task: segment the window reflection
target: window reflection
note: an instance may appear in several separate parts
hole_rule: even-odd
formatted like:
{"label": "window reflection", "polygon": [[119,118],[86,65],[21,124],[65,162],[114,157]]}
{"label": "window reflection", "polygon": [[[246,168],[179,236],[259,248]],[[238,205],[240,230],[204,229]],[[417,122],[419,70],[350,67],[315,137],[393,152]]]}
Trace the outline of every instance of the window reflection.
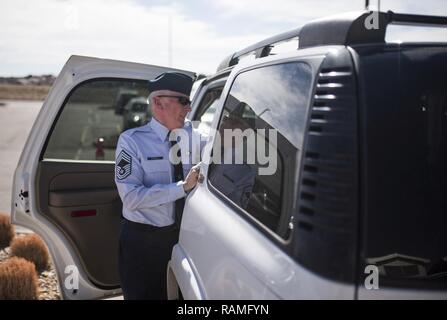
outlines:
{"label": "window reflection", "polygon": [[75,88],[66,102],[51,134],[43,158],[50,159],[83,160],[103,160],[114,161],[117,140],[122,131],[135,127],[143,125],[149,121],[151,116],[147,100],[149,92],[145,81],[138,81],[118,79],[114,80],[95,80],[86,82]]}
{"label": "window reflection", "polygon": [[[286,239],[290,208],[285,205],[284,194],[292,194],[295,184],[285,177],[295,177],[299,151],[302,147],[307,113],[310,97],[311,75],[309,66],[303,63],[288,63],[253,70],[240,74],[236,79],[226,99],[222,116],[219,125],[220,141],[215,140],[213,154],[220,148],[221,161],[210,165],[209,178],[212,185],[221,193],[264,225]],[[271,145],[275,150],[276,169],[273,174],[259,175],[260,164],[258,153],[261,144],[267,151]],[[229,129],[244,132],[243,139],[228,139]],[[277,140],[273,141],[270,130],[276,130]],[[257,143],[250,143],[250,139],[255,139]],[[255,161],[250,161],[253,156]]]}

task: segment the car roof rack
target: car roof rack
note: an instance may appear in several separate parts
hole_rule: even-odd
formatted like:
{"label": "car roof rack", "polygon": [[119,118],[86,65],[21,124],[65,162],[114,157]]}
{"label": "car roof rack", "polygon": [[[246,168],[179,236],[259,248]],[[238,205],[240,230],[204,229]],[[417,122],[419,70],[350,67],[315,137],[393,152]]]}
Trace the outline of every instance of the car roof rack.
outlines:
{"label": "car roof rack", "polygon": [[353,45],[373,43],[384,43],[387,24],[430,26],[442,26],[447,27],[447,17],[407,14],[395,13],[391,11],[386,12],[362,11],[358,11],[335,15],[312,21],[299,28],[273,36],[245,48],[226,57],[220,64],[216,70],[219,71],[233,66],[239,63],[241,58],[250,54],[257,58],[268,56],[275,44],[295,38],[297,38],[297,49],[328,45]]}

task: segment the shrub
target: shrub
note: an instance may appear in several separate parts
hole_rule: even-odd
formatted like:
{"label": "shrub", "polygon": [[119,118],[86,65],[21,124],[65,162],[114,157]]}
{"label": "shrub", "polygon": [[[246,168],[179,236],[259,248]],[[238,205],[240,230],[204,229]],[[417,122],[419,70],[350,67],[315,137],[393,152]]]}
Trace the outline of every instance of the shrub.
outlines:
{"label": "shrub", "polygon": [[49,254],[46,246],[40,237],[35,234],[31,234],[21,237],[17,237],[12,241],[11,246],[11,255],[14,256],[21,257],[29,261],[34,263],[36,269],[39,273],[48,268],[49,264]]}
{"label": "shrub", "polygon": [[1,213],[0,214],[0,249],[2,249],[9,246],[15,234],[14,227],[10,222],[9,216],[5,214]]}
{"label": "shrub", "polygon": [[1,263],[0,264],[0,300],[10,299],[11,300],[29,300],[38,298],[38,279],[34,264],[22,258],[12,257]]}

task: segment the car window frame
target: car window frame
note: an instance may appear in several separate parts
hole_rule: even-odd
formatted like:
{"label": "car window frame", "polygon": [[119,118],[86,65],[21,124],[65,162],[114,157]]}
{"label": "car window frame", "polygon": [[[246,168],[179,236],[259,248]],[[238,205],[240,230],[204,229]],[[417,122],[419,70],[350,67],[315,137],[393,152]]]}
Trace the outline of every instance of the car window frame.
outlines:
{"label": "car window frame", "polygon": [[68,162],[76,163],[80,162],[85,163],[102,163],[100,164],[109,163],[115,163],[111,160],[83,160],[50,158],[46,159],[43,157],[46,151],[51,137],[54,132],[56,126],[67,104],[74,92],[80,87],[84,85],[88,84],[92,82],[104,81],[137,82],[146,82],[149,80],[128,78],[112,77],[96,77],[98,78],[93,78],[82,81],[73,87],[63,100],[62,104],[57,113],[45,138],[45,141],[40,151],[38,161],[40,162],[49,160],[53,161]]}
{"label": "car window frame", "polygon": [[[205,179],[206,186],[210,192],[233,210],[237,214],[265,236],[278,247],[289,256],[293,259],[294,233],[293,228],[289,230],[288,238],[284,238],[269,228],[244,209],[239,206],[226,196],[214,186],[210,182],[208,169],[208,173]],[[221,93],[226,95],[221,97],[221,101],[218,111],[218,119],[214,119],[212,130],[217,130],[222,120],[224,113],[224,107],[235,81],[240,74],[262,68],[291,63],[302,63],[307,65],[311,69],[310,99],[306,106],[309,111],[313,100],[312,95],[316,87],[315,64],[300,57],[291,57],[291,59],[278,59],[265,62],[256,62],[252,65],[235,70],[234,74],[230,75],[225,86],[229,88]],[[289,196],[286,192],[282,198],[281,211],[286,210],[284,217],[281,216],[279,223],[290,222],[295,214],[294,209],[296,198],[293,194]],[[283,188],[286,182],[290,184],[290,188],[297,193],[300,180],[295,178],[300,176],[301,169],[301,159],[303,156],[301,149],[300,154],[295,160],[295,177],[284,177],[282,186]],[[305,121],[305,128],[303,134],[304,138],[302,147],[304,148],[306,137],[308,133],[308,128],[310,112],[308,112]],[[211,143],[214,145],[214,135]],[[211,148],[211,156],[213,152],[213,148]],[[285,160],[282,165],[285,166]]]}
{"label": "car window frame", "polygon": [[[222,94],[224,93],[224,89],[228,79],[228,74],[224,74],[224,75],[214,79],[206,80],[206,82],[202,83],[194,99],[194,104],[198,106],[192,109],[190,116],[189,114],[187,118],[193,121],[201,121],[197,117],[200,111],[200,106],[208,92],[220,87],[222,88],[222,90],[220,98],[222,98]],[[215,115],[220,111],[216,108]]]}

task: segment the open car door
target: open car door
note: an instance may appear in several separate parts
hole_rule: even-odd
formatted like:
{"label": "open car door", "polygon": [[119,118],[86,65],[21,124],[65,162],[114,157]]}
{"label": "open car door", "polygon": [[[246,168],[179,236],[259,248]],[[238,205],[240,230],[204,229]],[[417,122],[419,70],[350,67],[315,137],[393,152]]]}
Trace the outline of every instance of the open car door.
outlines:
{"label": "open car door", "polygon": [[140,97],[147,98],[149,94],[147,81],[166,71],[178,71],[194,76],[193,72],[134,63],[78,56],[71,56],[63,68],[47,97],[36,120],[23,150],[15,173],[12,194],[12,223],[31,229],[42,237],[48,246],[57,272],[62,296],[66,299],[94,299],[120,294],[120,287],[118,273],[118,243],[122,206],[114,181],[114,163],[116,143],[123,129],[143,125],[150,119],[150,110],[146,116],[128,114],[125,107],[133,99]]}

